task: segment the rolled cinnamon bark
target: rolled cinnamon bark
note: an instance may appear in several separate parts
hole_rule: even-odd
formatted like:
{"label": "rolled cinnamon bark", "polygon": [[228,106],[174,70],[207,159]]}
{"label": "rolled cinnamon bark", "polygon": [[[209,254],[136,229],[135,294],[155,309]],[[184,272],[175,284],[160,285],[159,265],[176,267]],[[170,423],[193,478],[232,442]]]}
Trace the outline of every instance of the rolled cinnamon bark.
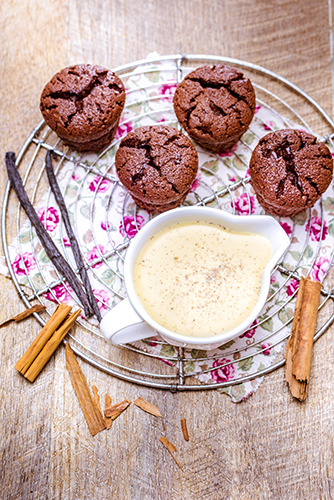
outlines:
{"label": "rolled cinnamon bark", "polygon": [[286,351],[286,380],[293,396],[301,401],[305,400],[307,396],[311,365],[313,343],[313,339],[315,332],[318,310],[320,299],[321,283],[317,281],[313,281],[308,277],[305,278],[301,277],[295,309],[295,313],[291,332]]}

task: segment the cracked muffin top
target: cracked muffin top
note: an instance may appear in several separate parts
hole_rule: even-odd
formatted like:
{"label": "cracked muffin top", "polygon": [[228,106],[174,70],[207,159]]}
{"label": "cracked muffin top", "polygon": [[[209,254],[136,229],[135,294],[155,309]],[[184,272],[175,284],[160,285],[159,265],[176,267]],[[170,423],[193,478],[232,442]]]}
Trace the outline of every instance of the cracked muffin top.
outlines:
{"label": "cracked muffin top", "polygon": [[[196,176],[198,168],[198,158],[196,149],[186,136],[171,126],[162,125],[139,127],[122,139],[117,152],[115,162],[118,175],[125,188],[129,190],[137,203],[143,208],[152,207],[151,212],[164,211],[160,210],[161,206],[171,204],[175,201],[180,200],[189,190]],[[155,206],[159,207],[159,210],[155,210]]]}
{"label": "cracked muffin top", "polygon": [[248,129],[255,112],[255,93],[251,81],[238,70],[227,65],[214,65],[213,67],[203,66],[188,74],[178,86],[175,92],[173,102],[176,115],[182,126],[194,140],[204,148],[217,153],[232,147]]}
{"label": "cracked muffin top", "polygon": [[111,135],[116,132],[120,116],[125,104],[125,90],[122,82],[119,77],[109,70],[102,67],[88,64],[82,64],[65,68],[57,73],[44,88],[41,96],[40,107],[43,117],[51,129],[68,144],[80,150],[87,150],[87,146],[99,144],[102,138],[108,137],[109,143],[112,139]]}
{"label": "cracked muffin top", "polygon": [[283,129],[268,134],[260,140],[252,154],[249,169],[253,188],[262,207],[271,214],[279,216],[292,216],[314,205],[331,183],[333,172],[333,158],[327,146],[312,135],[302,130],[288,129]]}

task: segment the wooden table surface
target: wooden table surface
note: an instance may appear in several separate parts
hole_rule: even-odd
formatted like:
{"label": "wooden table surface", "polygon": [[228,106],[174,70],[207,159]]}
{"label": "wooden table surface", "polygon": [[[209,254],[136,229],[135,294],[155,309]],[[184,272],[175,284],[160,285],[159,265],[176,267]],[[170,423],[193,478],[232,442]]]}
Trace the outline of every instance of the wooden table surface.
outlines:
{"label": "wooden table surface", "polygon": [[[120,499],[124,500],[193,499],[334,499],[334,361],[334,327],[330,328],[315,345],[312,367],[312,378],[308,400],[302,404],[293,400],[284,381],[284,370],[280,369],[266,376],[258,391],[247,400],[239,404],[217,391],[172,393],[135,386],[112,377],[79,360],[89,384],[95,383],[103,392],[109,392],[115,402],[140,396],[157,405],[166,417],[168,434],[178,449],[178,457],[184,468],[180,471],[157,440],[161,433],[159,422],[140,411],[129,411],[116,421],[111,431],[91,437],[65,367],[65,351],[62,346],[33,385],[16,372],[14,365],[41,328],[35,319],[30,319],[21,328],[15,324],[1,331],[0,382],[0,499],[17,499]],[[0,141],[1,158],[9,150],[18,151],[34,126],[40,121],[39,98],[45,83],[61,68],[78,62],[90,62],[111,68],[143,58],[150,52],[156,51],[163,55],[179,53],[208,54],[227,56],[252,62],[272,70],[293,82],[309,94],[332,116],[333,112],[333,42],[331,0],[149,0],[141,3],[135,0],[117,0],[110,2],[99,0],[2,0],[0,7],[0,43],[1,51],[0,94],[1,98]],[[12,282],[1,276],[0,320],[24,309]],[[190,440],[186,444],[180,432],[180,417],[187,418]],[[4,162],[0,183],[2,200],[6,181]]]}

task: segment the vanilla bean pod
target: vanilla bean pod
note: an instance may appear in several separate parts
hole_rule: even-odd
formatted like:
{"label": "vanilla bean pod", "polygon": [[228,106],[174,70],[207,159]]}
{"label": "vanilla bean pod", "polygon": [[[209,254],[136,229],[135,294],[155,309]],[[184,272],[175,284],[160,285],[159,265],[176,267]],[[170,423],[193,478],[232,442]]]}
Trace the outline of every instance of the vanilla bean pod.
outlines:
{"label": "vanilla bean pod", "polygon": [[94,312],[82,287],[79,280],[70,266],[59,251],[40,220],[36,212],[27,195],[17,168],[15,164],[15,153],[11,152],[7,152],[5,156],[5,161],[9,180],[18,198],[30,221],[35,228],[37,235],[41,242],[48,256],[60,274],[63,275],[76,294],[84,309],[87,317],[93,316]]}
{"label": "vanilla bean pod", "polygon": [[45,159],[46,171],[51,189],[54,195],[62,216],[73,254],[76,264],[90,303],[99,322],[102,320],[101,314],[95,297],[91,285],[85,265],[79,246],[79,245],[71,225],[66,205],[53,170],[52,164],[51,153],[52,152],[48,151]]}

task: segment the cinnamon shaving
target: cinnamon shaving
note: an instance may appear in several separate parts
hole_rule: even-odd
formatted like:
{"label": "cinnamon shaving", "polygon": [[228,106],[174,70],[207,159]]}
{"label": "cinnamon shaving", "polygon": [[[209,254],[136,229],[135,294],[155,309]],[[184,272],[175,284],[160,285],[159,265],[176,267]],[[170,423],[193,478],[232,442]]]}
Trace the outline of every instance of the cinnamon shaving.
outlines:
{"label": "cinnamon shaving", "polygon": [[159,417],[163,418],[162,415],[159,410],[156,406],[146,401],[141,397],[138,397],[134,402],[135,405],[143,410],[148,413],[157,417]]}
{"label": "cinnamon shaving", "polygon": [[15,322],[19,322],[31,316],[32,314],[40,312],[46,309],[46,306],[45,306],[41,304],[35,304],[35,305],[29,308],[15,316],[7,320],[0,324],[0,328],[6,326],[12,322],[15,321]]}
{"label": "cinnamon shaving", "polygon": [[105,417],[109,417],[113,420],[115,420],[131,403],[132,402],[127,399],[123,401],[112,406],[110,406],[105,408],[104,413]]}
{"label": "cinnamon shaving", "polygon": [[148,413],[154,416],[159,417],[162,419],[163,428],[165,435],[166,433],[166,429],[164,419],[161,413],[158,408],[154,405],[148,402],[141,397],[139,397],[134,403],[135,405],[143,410]]}
{"label": "cinnamon shaving", "polygon": [[72,384],[76,393],[90,431],[93,436],[106,428],[104,421],[100,412],[94,402],[89,389],[84,375],[78,363],[75,355],[69,344],[67,342],[65,347],[66,351],[66,363],[71,379]]}
{"label": "cinnamon shaving", "polygon": [[92,387],[92,388],[94,395],[94,402],[96,406],[101,413],[102,414],[101,410],[100,399],[97,388],[94,384]]}
{"label": "cinnamon shaving", "polygon": [[[113,421],[111,417],[106,417],[105,415],[104,419],[105,423],[107,429],[110,429]],[[105,396],[105,408],[111,407],[111,398],[107,393]]]}
{"label": "cinnamon shaving", "polygon": [[166,447],[169,452],[180,469],[182,470],[182,467],[177,459],[174,454],[177,450],[175,446],[166,438],[165,437],[161,437],[160,440],[165,447]]}
{"label": "cinnamon shaving", "polygon": [[184,438],[187,441],[189,441],[189,436],[186,423],[186,419],[184,418],[182,418],[181,421],[181,426]]}
{"label": "cinnamon shaving", "polygon": [[317,281],[313,281],[308,277],[304,278],[302,277],[300,281],[296,302],[294,318],[291,332],[286,349],[286,378],[291,392],[294,397],[301,401],[305,400],[307,396],[310,373],[313,343],[313,339],[315,332],[318,310],[320,299],[321,283]]}

